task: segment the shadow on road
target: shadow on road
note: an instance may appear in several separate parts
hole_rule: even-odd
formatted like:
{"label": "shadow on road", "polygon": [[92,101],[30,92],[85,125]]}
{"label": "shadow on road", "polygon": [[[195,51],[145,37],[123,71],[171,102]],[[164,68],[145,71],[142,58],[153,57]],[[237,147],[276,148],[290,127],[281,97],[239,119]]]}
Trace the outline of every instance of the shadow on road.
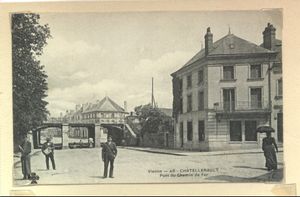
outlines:
{"label": "shadow on road", "polygon": [[105,177],[101,176],[88,176],[91,178],[99,178],[103,179]]}
{"label": "shadow on road", "polygon": [[277,170],[269,172],[260,176],[248,178],[242,177],[232,176],[226,175],[224,175],[212,176],[205,179],[209,180],[223,181],[232,182],[281,182],[283,178],[283,170],[282,168]]}
{"label": "shadow on road", "polygon": [[48,171],[50,170],[44,169],[38,169],[35,171]]}
{"label": "shadow on road", "polygon": [[25,180],[22,178],[17,178],[14,180]]}
{"label": "shadow on road", "polygon": [[248,166],[232,166],[235,168],[240,168],[251,169],[260,170],[264,170],[265,172],[266,168],[255,168]]}

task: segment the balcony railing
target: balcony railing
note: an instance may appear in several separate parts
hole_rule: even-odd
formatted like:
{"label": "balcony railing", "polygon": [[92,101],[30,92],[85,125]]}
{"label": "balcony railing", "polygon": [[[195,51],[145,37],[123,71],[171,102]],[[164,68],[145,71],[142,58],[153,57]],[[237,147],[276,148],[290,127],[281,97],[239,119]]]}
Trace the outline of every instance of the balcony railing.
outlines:
{"label": "balcony railing", "polygon": [[215,111],[224,112],[230,112],[249,111],[268,111],[269,109],[269,102],[253,101],[236,101],[232,102],[223,102],[215,103],[214,106]]}

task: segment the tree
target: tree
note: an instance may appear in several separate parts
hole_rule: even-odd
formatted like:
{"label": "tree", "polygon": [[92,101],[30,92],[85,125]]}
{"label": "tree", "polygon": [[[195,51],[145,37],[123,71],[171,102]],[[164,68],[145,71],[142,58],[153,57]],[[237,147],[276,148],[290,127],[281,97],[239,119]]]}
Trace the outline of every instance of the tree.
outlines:
{"label": "tree", "polygon": [[143,105],[135,107],[135,111],[139,118],[140,123],[142,128],[141,132],[142,138],[144,133],[156,133],[160,131],[172,132],[173,130],[172,122],[172,118],[168,116],[161,111],[157,108],[153,108],[150,103],[146,105]]}
{"label": "tree", "polygon": [[40,25],[39,22],[40,16],[37,14],[13,14],[11,18],[12,40],[12,55],[13,77],[13,118],[14,144],[18,143],[30,130],[35,128],[42,123],[42,121],[46,119],[48,112],[46,108],[47,102],[44,100],[47,95],[47,75],[44,70],[44,67],[37,58],[43,53],[43,48],[47,43],[47,39],[51,37],[50,33],[50,29],[48,25]]}

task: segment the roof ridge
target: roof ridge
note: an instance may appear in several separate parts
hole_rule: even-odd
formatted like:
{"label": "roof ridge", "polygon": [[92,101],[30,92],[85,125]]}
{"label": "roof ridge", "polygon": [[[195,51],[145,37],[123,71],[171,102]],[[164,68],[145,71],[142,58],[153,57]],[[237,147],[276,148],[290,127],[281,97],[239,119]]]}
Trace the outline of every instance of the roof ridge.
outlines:
{"label": "roof ridge", "polygon": [[109,101],[114,105],[116,106],[113,106],[120,109],[118,110],[125,111],[123,108],[116,103],[110,98],[108,96]]}
{"label": "roof ridge", "polygon": [[[209,55],[212,53],[213,53],[213,51],[217,49],[221,43],[221,41],[222,41],[228,37],[230,37],[235,38],[247,43],[248,44],[252,45],[256,47],[265,51],[266,52],[273,52],[273,51],[260,46],[255,43],[252,42],[242,38],[231,33],[232,34],[228,34],[224,36],[215,42],[213,43],[213,49],[209,52],[208,56]],[[217,45],[218,43],[218,46],[214,46],[215,45]]]}
{"label": "roof ridge", "polygon": [[[111,111],[124,112],[125,110],[121,107],[109,97],[107,96],[106,95],[103,99],[98,102],[92,104],[83,112],[100,111]],[[104,107],[105,103],[108,103],[108,105],[111,105],[110,109],[106,110],[100,109]]]}
{"label": "roof ridge", "polygon": [[[277,52],[265,48],[253,42],[247,40],[236,35],[232,33],[225,35],[213,43],[213,47],[211,51],[209,52],[208,56],[221,55],[228,55],[249,54],[261,54],[265,53],[265,54]],[[183,66],[173,73],[173,74],[178,71],[185,67],[187,67],[200,60],[205,58],[205,48],[204,48],[199,51],[186,62]],[[233,45],[234,44],[232,49],[229,45],[231,41]]]}

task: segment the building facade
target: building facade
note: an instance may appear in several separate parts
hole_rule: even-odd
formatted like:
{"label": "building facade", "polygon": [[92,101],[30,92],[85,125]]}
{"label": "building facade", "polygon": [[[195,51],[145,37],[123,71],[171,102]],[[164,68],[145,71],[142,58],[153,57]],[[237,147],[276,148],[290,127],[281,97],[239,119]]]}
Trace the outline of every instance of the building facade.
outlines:
{"label": "building facade", "polygon": [[[77,105],[74,110],[67,110],[65,115],[58,118],[51,118],[44,124],[59,123],[65,125],[62,127],[58,126],[60,129],[61,137],[61,141],[64,140],[63,144],[72,144],[81,142],[83,143],[87,143],[92,140],[96,146],[100,146],[101,143],[106,141],[107,135],[111,135],[116,143],[120,145],[124,139],[126,135],[130,136],[135,139],[135,134],[125,120],[125,117],[128,112],[126,112],[126,102],[124,102],[124,108],[121,107],[110,98],[107,96],[102,99],[103,100],[98,100],[94,103],[88,103]],[[39,133],[44,133],[49,136],[54,137],[49,131],[53,128],[48,128]]]}
{"label": "building facade", "polygon": [[213,35],[208,27],[205,37],[205,48],[199,52],[181,68],[170,75],[173,77],[173,115],[175,119],[175,147],[179,148],[204,151],[260,147],[262,139],[265,135],[256,133],[256,127],[261,124],[270,123],[276,130],[275,138],[279,140],[280,136],[278,129],[281,124],[274,120],[282,119],[282,94],[281,51],[281,42],[275,39],[275,33],[276,29],[269,23],[263,34],[263,44],[260,46],[238,37],[230,33],[214,43],[213,40]]}
{"label": "building facade", "polygon": [[77,122],[86,123],[90,123],[111,124],[124,124],[125,116],[129,112],[126,112],[124,108],[121,107],[110,98],[107,95],[106,97],[99,101],[98,99],[95,103],[87,103],[80,105],[76,105],[76,106],[75,110],[71,110],[66,113],[65,117],[68,122],[74,122],[79,123]]}

